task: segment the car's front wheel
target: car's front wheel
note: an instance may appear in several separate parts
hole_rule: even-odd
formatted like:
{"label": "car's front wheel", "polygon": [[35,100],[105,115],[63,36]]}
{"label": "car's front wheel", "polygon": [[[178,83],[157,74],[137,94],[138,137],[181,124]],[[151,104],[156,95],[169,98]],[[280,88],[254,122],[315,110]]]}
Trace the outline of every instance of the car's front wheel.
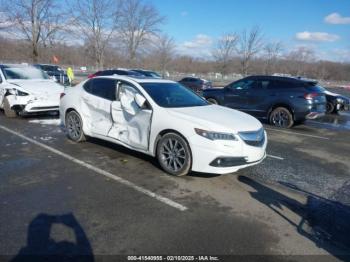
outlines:
{"label": "car's front wheel", "polygon": [[291,128],[294,124],[293,116],[292,114],[287,108],[283,107],[276,107],[271,113],[269,119],[270,124],[277,127],[287,128]]}
{"label": "car's front wheel", "polygon": [[189,146],[186,140],[178,134],[174,133],[167,133],[162,137],[158,143],[157,148],[157,156],[159,163],[163,169],[168,173],[175,176],[183,176],[188,174],[191,168],[192,160],[191,151]]}
{"label": "car's front wheel", "polygon": [[73,140],[75,142],[81,142],[86,140],[83,130],[83,123],[81,118],[79,114],[75,111],[71,111],[66,114],[66,116],[65,123],[67,131],[67,135],[69,139]]}

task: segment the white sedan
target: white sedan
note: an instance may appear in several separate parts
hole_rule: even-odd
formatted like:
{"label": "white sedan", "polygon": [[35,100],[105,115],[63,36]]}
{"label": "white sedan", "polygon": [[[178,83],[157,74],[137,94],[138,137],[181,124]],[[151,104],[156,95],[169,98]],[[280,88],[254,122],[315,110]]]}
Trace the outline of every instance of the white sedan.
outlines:
{"label": "white sedan", "polygon": [[57,111],[59,110],[60,94],[64,92],[64,87],[58,84],[42,71],[32,66],[24,65],[0,65],[0,108],[4,110],[4,112],[7,117],[15,117],[18,115],[24,115],[34,113]]}
{"label": "white sedan", "polygon": [[85,81],[72,88],[67,88],[61,99],[60,108],[61,119],[67,130],[67,134],[70,139],[77,142],[85,140],[86,136],[102,139],[157,157],[161,166],[167,173],[178,176],[186,175],[191,171],[221,174],[231,173],[243,168],[260,163],[266,156],[265,152],[267,141],[266,134],[261,123],[250,115],[231,109],[211,104],[185,87],[173,81],[121,76],[99,77]]}

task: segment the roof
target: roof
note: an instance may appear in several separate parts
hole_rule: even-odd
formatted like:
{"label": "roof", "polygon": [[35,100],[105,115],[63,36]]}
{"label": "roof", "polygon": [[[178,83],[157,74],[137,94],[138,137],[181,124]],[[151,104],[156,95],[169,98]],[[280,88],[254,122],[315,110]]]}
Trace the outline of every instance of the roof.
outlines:
{"label": "roof", "polygon": [[141,76],[134,76],[116,75],[117,74],[110,76],[99,76],[95,78],[107,78],[120,80],[133,81],[139,83],[175,83],[175,81],[173,81],[165,79],[152,78]]}
{"label": "roof", "polygon": [[28,67],[33,65],[27,64],[0,64],[0,67],[8,67],[6,66],[13,67],[18,67],[16,68],[21,67]]}
{"label": "roof", "polygon": [[280,76],[262,75],[253,75],[251,76],[245,77],[249,79],[250,78],[254,79],[257,78],[271,79],[280,80],[299,81],[311,83],[317,83],[317,81],[312,79],[308,79],[299,77],[287,76]]}
{"label": "roof", "polygon": [[35,67],[35,65],[42,66],[50,66],[59,67],[59,65],[51,64],[47,64],[37,63],[39,64],[34,64]]}

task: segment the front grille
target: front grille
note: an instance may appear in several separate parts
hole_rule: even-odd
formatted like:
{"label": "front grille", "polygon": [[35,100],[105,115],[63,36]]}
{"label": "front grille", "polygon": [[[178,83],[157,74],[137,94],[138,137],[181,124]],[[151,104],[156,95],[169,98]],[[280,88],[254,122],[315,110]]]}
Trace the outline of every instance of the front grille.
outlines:
{"label": "front grille", "polygon": [[259,147],[263,146],[263,145],[265,141],[265,136],[264,129],[262,128],[257,131],[243,132],[239,132],[239,135],[243,141],[247,144],[251,146]]}
{"label": "front grille", "polygon": [[46,107],[34,107],[30,109],[33,110],[49,110],[54,109],[52,110],[57,110],[60,108],[57,106],[50,106]]}

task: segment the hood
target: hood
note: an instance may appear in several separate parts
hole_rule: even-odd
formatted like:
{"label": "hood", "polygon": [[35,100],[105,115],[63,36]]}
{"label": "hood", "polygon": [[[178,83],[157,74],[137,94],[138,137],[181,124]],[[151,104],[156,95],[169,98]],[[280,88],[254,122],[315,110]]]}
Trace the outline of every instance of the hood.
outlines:
{"label": "hood", "polygon": [[342,99],[350,102],[350,98],[343,95],[331,92],[327,90],[323,93],[326,95],[332,96],[333,97],[340,98]]}
{"label": "hood", "polygon": [[9,80],[11,81],[7,81],[14,86],[14,88],[20,87],[18,89],[33,95],[50,95],[59,94],[63,92],[64,92],[64,87],[51,80]]}
{"label": "hood", "polygon": [[180,108],[176,108],[168,109],[169,113],[177,116],[187,120],[192,123],[199,125],[198,128],[202,128],[210,131],[227,132],[235,132],[233,133],[248,131],[256,131],[262,127],[262,124],[255,118],[245,113],[225,107],[216,105],[210,105],[206,106],[190,107]]}
{"label": "hood", "polygon": [[332,92],[331,92],[327,90],[323,92],[327,95],[334,96],[342,96],[342,95]]}

